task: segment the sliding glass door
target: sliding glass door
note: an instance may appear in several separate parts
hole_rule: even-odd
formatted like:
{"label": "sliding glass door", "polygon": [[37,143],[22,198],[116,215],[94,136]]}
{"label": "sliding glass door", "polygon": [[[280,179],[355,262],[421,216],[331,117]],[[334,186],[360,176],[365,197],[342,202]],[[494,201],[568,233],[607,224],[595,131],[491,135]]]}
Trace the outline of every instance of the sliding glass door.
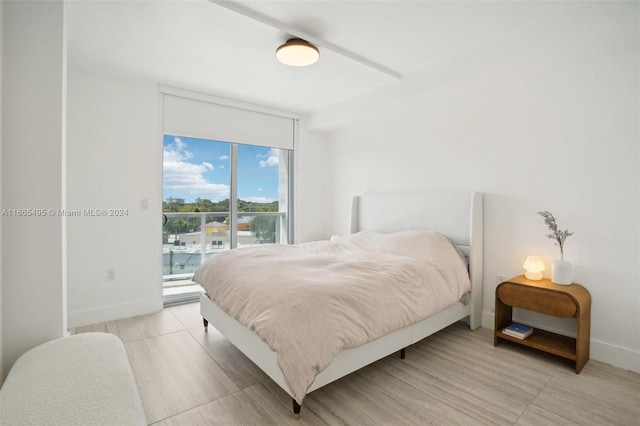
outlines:
{"label": "sliding glass door", "polygon": [[184,302],[197,297],[202,289],[191,281],[192,274],[202,262],[224,250],[268,244],[286,244],[291,242],[291,176],[292,150],[192,138],[175,135],[164,135],[163,184],[163,211],[165,218],[163,230],[163,292],[165,304]]}

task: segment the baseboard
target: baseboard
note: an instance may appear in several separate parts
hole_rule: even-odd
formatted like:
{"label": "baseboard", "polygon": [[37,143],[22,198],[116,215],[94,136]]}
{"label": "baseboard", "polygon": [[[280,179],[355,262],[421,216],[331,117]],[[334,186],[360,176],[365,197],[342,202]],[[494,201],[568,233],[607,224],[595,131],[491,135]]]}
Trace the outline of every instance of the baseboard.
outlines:
{"label": "baseboard", "polygon": [[[590,346],[590,359],[606,363],[616,367],[635,372],[640,373],[640,352],[596,340],[591,337]],[[482,318],[482,327],[492,330],[494,329],[494,312],[483,311]],[[568,334],[561,330],[554,330],[545,324],[544,329],[562,334]],[[527,323],[535,327],[540,325],[528,321]]]}
{"label": "baseboard", "polygon": [[623,369],[640,373],[640,352],[591,339],[590,352],[591,359],[607,363]]}
{"label": "baseboard", "polygon": [[97,308],[82,310],[68,312],[68,327],[72,328],[125,318],[156,312],[160,311],[163,307],[162,300],[141,300],[118,305],[102,306]]}

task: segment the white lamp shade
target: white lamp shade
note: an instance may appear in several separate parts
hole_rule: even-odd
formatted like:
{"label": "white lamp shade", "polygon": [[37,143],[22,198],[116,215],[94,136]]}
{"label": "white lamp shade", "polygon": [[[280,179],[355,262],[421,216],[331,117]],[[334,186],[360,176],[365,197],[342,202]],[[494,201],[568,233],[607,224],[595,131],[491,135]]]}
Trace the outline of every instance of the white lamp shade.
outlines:
{"label": "white lamp shade", "polygon": [[310,65],[316,62],[319,58],[319,51],[316,47],[304,40],[300,39],[291,39],[279,47],[276,52],[276,58],[282,63],[291,66],[297,66],[297,67]]}
{"label": "white lamp shade", "polygon": [[544,271],[544,265],[540,257],[536,256],[528,256],[524,262],[523,267],[525,270],[525,278],[532,280],[542,280],[542,271]]}

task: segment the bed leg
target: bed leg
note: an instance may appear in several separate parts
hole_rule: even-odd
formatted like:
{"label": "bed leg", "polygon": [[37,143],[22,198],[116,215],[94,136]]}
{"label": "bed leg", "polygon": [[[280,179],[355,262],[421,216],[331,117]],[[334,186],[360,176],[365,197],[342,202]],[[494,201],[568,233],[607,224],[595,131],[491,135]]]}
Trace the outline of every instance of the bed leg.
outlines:
{"label": "bed leg", "polygon": [[407,348],[404,348],[400,350],[400,357],[401,359],[405,359],[405,349]]}
{"label": "bed leg", "polygon": [[299,420],[300,419],[300,415],[301,407],[294,398],[292,398],[293,408],[293,416],[295,420]]}
{"label": "bed leg", "polygon": [[207,332],[208,330],[208,320],[203,317],[203,319],[204,331]]}

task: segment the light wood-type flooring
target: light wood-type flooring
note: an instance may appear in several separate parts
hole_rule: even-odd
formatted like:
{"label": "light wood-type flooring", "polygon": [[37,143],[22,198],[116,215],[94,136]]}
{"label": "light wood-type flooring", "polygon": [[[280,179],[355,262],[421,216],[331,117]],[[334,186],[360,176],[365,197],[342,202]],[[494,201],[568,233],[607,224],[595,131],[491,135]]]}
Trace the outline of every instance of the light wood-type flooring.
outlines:
{"label": "light wood-type flooring", "polygon": [[404,360],[392,355],[309,394],[304,401],[299,422],[292,418],[291,398],[211,326],[204,333],[198,303],[166,308],[159,313],[103,323],[76,329],[75,333],[98,331],[116,334],[123,340],[134,372],[149,424],[163,425],[505,425],[640,425],[640,375],[591,360],[577,376],[571,364],[556,357],[508,343],[493,347],[492,331],[485,329],[471,331],[462,323],[456,324],[408,348]]}

